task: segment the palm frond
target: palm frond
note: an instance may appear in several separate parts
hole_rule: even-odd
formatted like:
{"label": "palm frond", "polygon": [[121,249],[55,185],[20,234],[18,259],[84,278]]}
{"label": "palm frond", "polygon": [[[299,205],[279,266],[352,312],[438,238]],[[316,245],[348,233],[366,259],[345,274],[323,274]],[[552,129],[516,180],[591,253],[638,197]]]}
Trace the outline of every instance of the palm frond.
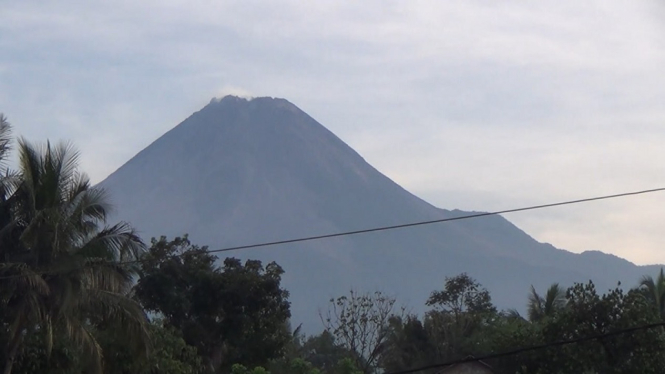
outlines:
{"label": "palm frond", "polygon": [[74,255],[59,259],[49,276],[49,283],[51,290],[50,302],[53,312],[56,317],[73,313],[80,305],[84,293],[93,290],[97,290],[123,294],[131,290],[133,271],[126,266],[115,262],[111,262],[100,259],[82,257]]}
{"label": "palm frond", "polygon": [[656,279],[650,276],[646,275],[641,278],[639,284],[638,289],[643,290],[643,295],[654,305],[661,317],[665,319],[665,271],[661,268]]}
{"label": "palm frond", "polygon": [[657,294],[657,306],[659,310],[661,317],[665,319],[665,277],[664,270],[661,266],[658,277],[655,291]]}
{"label": "palm frond", "polygon": [[81,276],[80,277],[86,288],[108,292],[127,293],[131,289],[133,272],[132,269],[122,264],[100,260],[87,259],[85,266],[74,271]]}
{"label": "palm frond", "polygon": [[62,142],[51,148],[49,156],[51,157],[51,163],[50,168],[57,182],[58,189],[63,197],[69,192],[72,185],[79,175],[77,173],[80,156],[79,152],[71,142]]}
{"label": "palm frond", "polygon": [[24,208],[27,212],[33,211],[37,208],[37,191],[39,191],[42,177],[43,165],[43,161],[40,155],[41,150],[21,137],[18,141],[19,159],[19,169],[21,173],[21,177],[22,181],[21,186],[22,197],[21,202],[25,205]]}
{"label": "palm frond", "polygon": [[88,233],[98,228],[99,225],[105,223],[110,207],[105,190],[96,188],[81,189],[83,186],[78,186],[75,194],[68,197],[69,200],[64,204],[63,213],[76,229]]}
{"label": "palm frond", "polygon": [[[28,223],[23,229],[20,236],[20,241],[30,247],[36,247],[39,241],[44,241],[47,235],[44,229],[46,222],[53,220],[49,217],[53,212],[50,210],[39,210],[30,212],[30,216],[24,220]],[[47,232],[52,231],[52,229],[48,228]]]}
{"label": "palm frond", "polygon": [[506,310],[504,314],[508,319],[517,319],[522,320],[524,319],[521,315],[516,309],[512,308],[507,310]]}
{"label": "palm frond", "polygon": [[645,275],[640,279],[639,286],[642,287],[650,289],[654,287],[656,283],[652,277],[648,275]]}
{"label": "palm frond", "polygon": [[95,253],[101,257],[101,254],[106,253],[105,259],[123,261],[132,261],[140,258],[147,248],[141,239],[127,223],[121,222],[115,225],[106,227],[81,247],[78,252]]}
{"label": "palm frond", "polygon": [[51,294],[48,301],[50,312],[54,319],[58,319],[65,315],[71,314],[77,307],[81,293],[84,287],[83,281],[77,276],[61,272],[54,272],[49,275],[49,285],[51,289]]}
{"label": "palm frond", "polygon": [[100,345],[90,330],[88,326],[81,322],[80,318],[64,318],[60,320],[67,336],[86,353],[92,364],[94,370],[94,374],[103,374],[103,351]]}
{"label": "palm frond", "polygon": [[81,308],[86,314],[102,316],[105,321],[116,328],[126,337],[131,341],[137,343],[136,347],[140,354],[147,355],[151,347],[149,328],[149,321],[142,307],[135,301],[123,294],[99,290],[87,290],[81,300]]}
{"label": "palm frond", "polygon": [[0,264],[0,277],[5,278],[0,280],[0,285],[6,290],[13,290],[22,292],[26,292],[29,290],[36,292],[41,295],[49,295],[50,289],[47,283],[39,272],[34,270],[24,263],[11,263],[5,262]]}
{"label": "palm frond", "polygon": [[68,197],[61,204],[61,208],[53,216],[54,220],[50,224],[55,229],[51,230],[56,233],[57,242],[53,243],[54,249],[61,251],[69,252],[76,250],[82,246],[93,237],[99,233],[101,227],[105,222],[107,213],[109,207],[103,192],[93,188],[85,190],[85,186],[78,186],[76,195]]}
{"label": "palm frond", "polygon": [[4,201],[8,201],[9,199],[19,187],[22,180],[20,174],[16,171],[9,170],[5,170],[0,177],[0,196],[2,196]]}
{"label": "palm frond", "polygon": [[292,338],[297,339],[301,336],[302,324],[302,323],[298,325],[299,326],[295,328],[292,333]]}
{"label": "palm frond", "polygon": [[543,301],[542,297],[538,294],[533,285],[531,285],[531,289],[528,298],[528,316],[530,321],[537,321],[541,319],[544,313],[543,308]]}
{"label": "palm frond", "polygon": [[0,166],[5,166],[6,164],[7,154],[11,151],[12,132],[12,128],[6,117],[0,112]]}
{"label": "palm frond", "polygon": [[46,349],[47,357],[50,357],[53,348],[54,342],[53,328],[52,319],[50,316],[46,316],[42,324],[42,326],[44,329],[45,333],[45,337]]}
{"label": "palm frond", "polygon": [[560,287],[558,283],[554,283],[547,290],[544,302],[546,315],[551,315],[559,310],[564,307],[566,302],[565,295],[565,291]]}
{"label": "palm frond", "polygon": [[74,174],[70,184],[67,188],[67,195],[65,200],[70,201],[76,196],[80,193],[88,190],[92,188],[88,175],[84,173],[76,171]]}
{"label": "palm frond", "polygon": [[32,208],[40,210],[49,207],[56,207],[67,198],[73,187],[79,182],[85,181],[84,177],[77,173],[79,154],[70,143],[60,143],[54,146],[48,141],[43,145],[35,145],[22,138],[19,141],[19,153],[20,169],[23,175],[24,185],[29,191],[27,196],[32,196],[35,204]]}
{"label": "palm frond", "polygon": [[18,334],[22,334],[27,325],[33,325],[42,321],[48,313],[42,301],[43,300],[42,295],[30,290],[23,294],[12,309],[15,311],[14,315],[14,319],[9,326],[9,341],[14,340]]}

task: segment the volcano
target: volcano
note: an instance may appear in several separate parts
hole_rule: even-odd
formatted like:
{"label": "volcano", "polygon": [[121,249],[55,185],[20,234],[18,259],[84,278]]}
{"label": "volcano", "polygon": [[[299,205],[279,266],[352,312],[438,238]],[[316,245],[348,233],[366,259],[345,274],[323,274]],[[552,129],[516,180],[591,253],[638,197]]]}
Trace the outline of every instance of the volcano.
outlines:
{"label": "volcano", "polygon": [[[371,166],[356,152],[306,113],[285,99],[264,97],[251,99],[229,96],[215,99],[140,152],[99,184],[109,192],[116,207],[116,218],[130,222],[146,240],[163,235],[173,237],[188,233],[192,242],[218,249],[460,216],[475,213],[437,208],[410,193]],[[285,270],[283,285],[290,291],[294,324],[304,323],[306,329],[313,332],[321,329],[318,310],[325,307],[330,298],[347,293],[351,288],[363,291],[380,290],[395,297],[416,312],[421,312],[429,292],[442,288],[445,277],[467,272],[490,290],[497,307],[524,309],[530,285],[541,291],[555,281],[565,285],[593,280],[601,291],[615,287],[618,281],[633,286],[642,275],[653,272],[652,268],[640,267],[618,257],[597,252],[575,254],[535,240],[501,216],[487,216],[421,226],[225,252],[219,255],[278,262]]]}

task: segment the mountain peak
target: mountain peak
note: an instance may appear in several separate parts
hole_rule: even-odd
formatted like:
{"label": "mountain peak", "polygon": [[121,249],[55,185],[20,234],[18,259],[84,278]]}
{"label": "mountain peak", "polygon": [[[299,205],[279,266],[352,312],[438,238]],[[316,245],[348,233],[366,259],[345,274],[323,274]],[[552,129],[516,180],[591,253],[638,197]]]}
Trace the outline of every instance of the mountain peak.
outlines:
{"label": "mountain peak", "polygon": [[214,97],[210,100],[209,104],[216,104],[224,102],[227,103],[236,103],[251,101],[255,98],[253,97],[246,96],[229,95],[225,95],[227,96],[219,97]]}
{"label": "mountain peak", "polygon": [[215,97],[211,99],[208,105],[204,109],[214,108],[219,109],[232,109],[250,112],[254,112],[258,109],[266,109],[270,108],[277,109],[284,109],[293,113],[306,114],[295,105],[284,98],[273,97],[269,96],[252,97],[246,96],[228,95],[220,98]]}

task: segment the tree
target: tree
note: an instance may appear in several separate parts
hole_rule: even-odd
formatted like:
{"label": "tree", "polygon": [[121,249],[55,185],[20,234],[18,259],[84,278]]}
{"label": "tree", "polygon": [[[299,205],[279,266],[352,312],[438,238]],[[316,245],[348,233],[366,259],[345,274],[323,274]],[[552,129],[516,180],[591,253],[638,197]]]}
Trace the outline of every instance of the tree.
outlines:
{"label": "tree", "polygon": [[[626,292],[617,288],[603,295],[598,295],[593,282],[585,284],[576,284],[567,291],[567,307],[553,318],[545,321],[542,331],[544,341],[549,342],[614,333],[621,330],[648,325],[659,321],[660,317],[639,291],[633,290]],[[577,344],[541,351],[541,368],[547,372],[595,372],[611,374],[617,373],[660,373],[665,365],[665,336],[662,328],[651,328],[630,333],[609,336]]]}
{"label": "tree", "polygon": [[431,306],[437,309],[457,317],[464,315],[466,313],[480,314],[490,312],[496,312],[496,308],[492,304],[490,293],[484,288],[474,279],[465,273],[463,273],[457,276],[445,278],[445,285],[442,291],[433,291],[425,304]]}
{"label": "tree", "polygon": [[[540,324],[530,323],[513,310],[510,310],[499,314],[489,323],[478,331],[475,335],[482,337],[483,343],[478,355],[485,355],[512,351],[520,347],[527,347],[541,345],[543,341]],[[488,362],[497,373],[524,374],[536,374],[544,359],[535,352],[527,351],[527,352],[503,356]]]}
{"label": "tree", "polygon": [[270,374],[267,370],[262,367],[258,366],[251,370],[247,369],[244,365],[240,364],[234,364],[231,368],[231,374]]}
{"label": "tree", "polygon": [[272,373],[285,373],[290,371],[292,360],[301,359],[304,357],[304,352],[303,345],[304,337],[301,333],[301,324],[296,329],[292,329],[289,321],[286,326],[286,330],[288,333],[289,338],[285,343],[283,347],[281,357],[272,360],[267,368]]}
{"label": "tree", "polygon": [[390,333],[386,340],[385,348],[381,356],[381,368],[386,372],[391,372],[400,371],[431,364],[435,349],[429,335],[422,322],[415,315],[407,315],[405,318],[395,317],[390,320]]}
{"label": "tree", "polygon": [[186,236],[169,241],[164,237],[152,240],[152,244],[141,265],[139,280],[134,290],[137,298],[146,309],[162,315],[166,324],[179,330],[187,343],[196,347],[212,370],[227,369],[237,363],[251,367],[267,365],[269,361],[279,356],[291,337],[286,325],[290,316],[288,294],[280,285],[283,270],[274,262],[263,266],[260,261],[249,260],[242,264],[239,259],[227,258],[221,267],[216,265],[217,258],[207,252],[207,247],[193,246]]}
{"label": "tree", "polygon": [[[96,330],[92,332],[105,353],[104,374],[204,374],[204,368],[195,348],[187,345],[174,329],[163,326],[160,321],[154,321],[148,327],[152,345],[151,354],[147,356],[136,355],[134,351],[123,336],[112,329]],[[15,360],[14,372],[22,374],[73,374],[88,373],[90,369],[85,360],[86,353],[69,340],[56,337],[51,353],[47,352],[43,337],[36,335],[32,335],[25,341],[20,353]]]}
{"label": "tree", "polygon": [[379,357],[384,346],[385,341],[389,334],[390,319],[396,316],[395,305],[396,300],[379,292],[361,294],[352,290],[348,296],[342,296],[335,299],[331,299],[328,311],[325,317],[321,314],[322,321],[327,331],[335,338],[335,342],[343,347],[353,354],[352,358],[356,367],[364,373],[371,373],[376,369]]}
{"label": "tree", "polygon": [[277,374],[321,374],[320,370],[311,363],[301,358],[292,358],[279,363],[281,364],[275,366],[275,363],[272,363],[270,373]]}
{"label": "tree", "polygon": [[285,348],[283,356],[271,362],[268,368],[269,372],[275,374],[292,374],[296,373],[309,374],[323,373],[332,374],[341,374],[355,372],[359,372],[352,358],[355,354],[336,342],[335,338],[331,333],[325,330],[319,335],[310,336],[306,338],[299,333],[299,327],[292,334],[292,339]]}
{"label": "tree", "polygon": [[[92,187],[86,175],[78,170],[78,153],[68,144],[34,146],[21,138],[18,145],[19,169],[15,172],[5,170],[0,185],[0,307],[3,311],[2,321],[7,342],[4,358],[4,374],[11,373],[15,359],[25,339],[37,334],[45,339],[47,353],[52,350],[54,337],[62,335],[84,348],[99,372],[102,366],[102,351],[92,332],[93,323],[105,323],[131,336],[133,341],[147,342],[146,317],[139,305],[126,296],[131,286],[133,267],[120,263],[137,259],[145,248],[128,224],[120,223],[110,226],[106,224],[109,205],[103,190]],[[0,158],[5,156],[9,146],[9,127],[5,119],[0,117]]]}
{"label": "tree", "polygon": [[136,356],[125,340],[112,330],[102,330],[94,332],[100,344],[108,354],[105,369],[105,374],[123,374],[127,373],[138,374],[201,374],[205,372],[203,363],[197,352],[196,348],[187,344],[176,329],[163,325],[162,321],[156,320],[149,325],[150,334],[152,345],[151,354],[146,357]]}
{"label": "tree", "polygon": [[316,368],[323,372],[328,373],[335,371],[338,364],[342,359],[353,357],[355,353],[351,352],[344,346],[338,343],[334,335],[326,329],[321,334],[309,337],[303,341],[300,356],[305,360],[312,363]]}
{"label": "tree", "polygon": [[490,293],[474,279],[465,273],[451,278],[446,276],[444,290],[432,292],[425,304],[434,308],[426,313],[425,327],[430,335],[439,360],[455,358],[474,353],[478,350],[477,346],[480,342],[474,342],[471,338],[478,330],[497,314],[496,308],[492,303]]}
{"label": "tree", "polygon": [[[603,294],[598,294],[593,283],[576,284],[565,292],[565,307],[535,323],[503,313],[483,330],[482,335],[489,339],[491,349],[486,353],[500,353],[514,350],[518,347],[544,346],[540,349],[503,356],[490,362],[497,373],[569,373],[573,372],[588,373],[660,373],[665,365],[665,335],[662,327],[632,331],[628,333],[618,333],[623,330],[648,325],[658,321],[660,316],[639,290],[624,291],[618,288]],[[547,346],[548,344],[597,336],[598,338],[572,344]]]}
{"label": "tree", "polygon": [[665,319],[665,276],[663,268],[661,268],[656,279],[655,279],[650,276],[645,276],[640,280],[639,289],[641,289],[643,294],[658,312],[662,320]]}
{"label": "tree", "polygon": [[340,360],[337,364],[335,370],[331,374],[362,374],[364,371],[359,370],[354,362],[351,358],[345,358]]}
{"label": "tree", "polygon": [[552,317],[556,313],[562,310],[566,304],[566,291],[560,287],[558,283],[554,283],[547,290],[545,297],[541,297],[532,285],[528,300],[528,319],[532,322],[539,322],[546,318]]}
{"label": "tree", "polygon": [[67,339],[63,339],[59,336],[54,337],[52,347],[47,352],[46,340],[42,334],[31,334],[24,339],[20,352],[15,359],[13,366],[13,372],[23,374],[72,374],[85,372],[88,368],[79,348],[71,341]]}

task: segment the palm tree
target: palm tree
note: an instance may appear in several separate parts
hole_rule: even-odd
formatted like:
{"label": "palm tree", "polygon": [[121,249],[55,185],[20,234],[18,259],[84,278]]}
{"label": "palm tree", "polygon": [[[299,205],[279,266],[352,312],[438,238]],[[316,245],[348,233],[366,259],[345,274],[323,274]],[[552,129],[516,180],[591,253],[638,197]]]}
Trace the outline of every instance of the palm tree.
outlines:
{"label": "palm tree", "polygon": [[516,308],[511,308],[502,312],[503,316],[510,320],[525,320]]}
{"label": "palm tree", "polygon": [[528,308],[528,319],[532,322],[539,322],[548,317],[552,316],[564,308],[566,303],[565,290],[560,287],[558,283],[553,283],[548,289],[544,297],[540,296],[532,285],[530,295],[529,293]]}
{"label": "palm tree", "polygon": [[645,276],[641,278],[639,286],[646,298],[654,305],[662,319],[665,319],[665,275],[662,267],[655,281],[651,276]]}
{"label": "palm tree", "polygon": [[[128,297],[135,268],[125,263],[137,259],[144,250],[144,245],[127,224],[106,225],[109,207],[104,191],[91,186],[86,175],[78,171],[78,154],[69,144],[35,146],[21,139],[18,144],[19,168],[17,173],[3,173],[0,194],[0,297],[5,313],[2,321],[7,328],[8,342],[5,358],[4,374],[10,374],[19,349],[27,334],[40,334],[45,336],[48,352],[53,343],[54,334],[71,339],[87,352],[101,373],[103,352],[92,333],[93,326],[100,323],[120,329],[142,342],[147,343],[147,318],[139,305]],[[0,158],[6,155],[10,128],[5,119],[1,116],[0,134]]]}
{"label": "palm tree", "polygon": [[[13,185],[16,180],[16,175],[6,168],[7,159],[9,152],[11,149],[11,127],[5,117],[0,112],[0,228],[6,227],[11,219],[9,205],[7,198],[13,188]],[[4,243],[0,242],[0,246],[4,247]]]}

